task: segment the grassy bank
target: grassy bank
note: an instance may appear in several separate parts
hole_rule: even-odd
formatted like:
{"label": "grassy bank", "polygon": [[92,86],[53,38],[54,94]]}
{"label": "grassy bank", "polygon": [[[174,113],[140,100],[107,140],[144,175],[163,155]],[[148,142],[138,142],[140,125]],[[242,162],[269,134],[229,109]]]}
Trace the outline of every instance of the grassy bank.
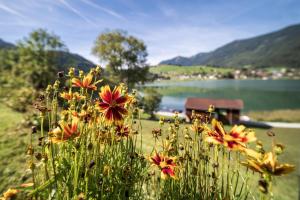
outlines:
{"label": "grassy bank", "polygon": [[151,67],[149,71],[155,74],[158,74],[170,77],[174,77],[184,75],[196,75],[200,74],[204,75],[213,74],[219,73],[217,74],[225,74],[233,71],[233,69],[231,68],[218,68],[206,66],[184,66],[166,65],[158,65],[160,66]]}
{"label": "grassy bank", "polygon": [[261,121],[280,122],[300,122],[300,109],[296,109],[292,110],[288,109],[283,109],[285,110],[264,111],[253,111],[245,113],[248,116],[252,119],[254,120]]}
{"label": "grassy bank", "polygon": [[20,183],[27,178],[23,176],[26,168],[26,162],[25,153],[27,145],[27,134],[26,130],[21,130],[17,128],[18,124],[22,121],[22,114],[13,111],[2,104],[0,104],[0,193],[9,186],[13,186],[16,184]]}

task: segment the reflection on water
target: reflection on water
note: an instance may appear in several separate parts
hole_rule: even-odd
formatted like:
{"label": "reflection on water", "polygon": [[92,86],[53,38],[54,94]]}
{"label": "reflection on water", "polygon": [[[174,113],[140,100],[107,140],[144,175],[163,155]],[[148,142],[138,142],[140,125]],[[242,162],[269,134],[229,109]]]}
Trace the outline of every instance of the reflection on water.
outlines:
{"label": "reflection on water", "polygon": [[243,100],[245,104],[245,110],[263,110],[286,109],[300,109],[300,80],[197,80],[192,81],[181,81],[175,82],[173,81],[157,82],[146,85],[149,86],[156,87],[164,96],[161,104],[161,108],[169,108],[173,109],[184,110],[184,104],[187,97],[221,98],[233,99],[238,98]]}

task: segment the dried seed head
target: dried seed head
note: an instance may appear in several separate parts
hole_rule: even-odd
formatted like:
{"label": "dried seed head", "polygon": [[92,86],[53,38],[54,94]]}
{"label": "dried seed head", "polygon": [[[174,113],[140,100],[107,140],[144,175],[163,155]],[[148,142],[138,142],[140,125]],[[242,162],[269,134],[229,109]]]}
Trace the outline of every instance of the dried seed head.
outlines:
{"label": "dried seed head", "polygon": [[63,71],[59,71],[57,74],[58,78],[63,78],[64,76],[64,72]]}
{"label": "dried seed head", "polygon": [[93,145],[94,144],[90,143],[88,145],[88,150],[92,150],[93,149]]}
{"label": "dried seed head", "polygon": [[42,158],[42,154],[40,153],[36,153],[35,156],[35,157],[39,162]]}
{"label": "dried seed head", "polygon": [[262,179],[258,181],[259,190],[263,193],[266,194],[268,193],[268,182],[264,179]]}
{"label": "dried seed head", "polygon": [[98,182],[101,187],[103,183],[103,178],[101,177],[100,177]]}
{"label": "dried seed head", "polygon": [[185,134],[184,137],[186,140],[191,140],[192,139],[189,134]]}
{"label": "dried seed head", "polygon": [[63,87],[64,91],[69,91],[69,87],[67,86],[65,86]]}
{"label": "dried seed head", "polygon": [[47,154],[43,154],[42,157],[42,161],[46,163],[48,161],[48,157]]}
{"label": "dried seed head", "polygon": [[268,132],[267,130],[267,135],[270,137],[274,137],[275,135],[275,133],[273,131],[269,130]]}
{"label": "dried seed head", "polygon": [[40,96],[39,94],[38,101],[42,101],[45,100],[45,95],[41,94]]}
{"label": "dried seed head", "polygon": [[219,167],[219,163],[213,163],[212,166],[214,168],[218,168]]}
{"label": "dried seed head", "polygon": [[96,161],[92,160],[89,165],[89,169],[93,168],[95,164],[95,162]]}
{"label": "dried seed head", "polygon": [[180,143],[179,148],[180,150],[184,150],[184,146],[181,144]]}
{"label": "dried seed head", "polygon": [[37,127],[36,126],[32,126],[31,128],[31,132],[32,134],[37,133]]}

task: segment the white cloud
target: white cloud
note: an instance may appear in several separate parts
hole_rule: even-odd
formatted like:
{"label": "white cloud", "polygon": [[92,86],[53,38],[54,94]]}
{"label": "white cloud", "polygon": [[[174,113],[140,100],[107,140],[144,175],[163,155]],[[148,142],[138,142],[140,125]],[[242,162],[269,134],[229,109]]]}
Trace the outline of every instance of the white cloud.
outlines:
{"label": "white cloud", "polygon": [[8,7],[8,6],[1,3],[0,4],[0,9],[4,11],[6,11],[6,12],[19,17],[24,18],[25,18],[25,16],[21,14],[21,13],[14,9],[10,7]]}
{"label": "white cloud", "polygon": [[78,16],[84,20],[91,25],[96,26],[94,27],[98,26],[88,18],[85,16],[78,10],[72,6],[68,3],[66,2],[68,1],[63,0],[59,0],[63,5]]}
{"label": "white cloud", "polygon": [[83,2],[97,9],[99,9],[110,15],[125,21],[127,21],[127,19],[123,16],[112,10],[99,5],[89,0],[80,0]]}

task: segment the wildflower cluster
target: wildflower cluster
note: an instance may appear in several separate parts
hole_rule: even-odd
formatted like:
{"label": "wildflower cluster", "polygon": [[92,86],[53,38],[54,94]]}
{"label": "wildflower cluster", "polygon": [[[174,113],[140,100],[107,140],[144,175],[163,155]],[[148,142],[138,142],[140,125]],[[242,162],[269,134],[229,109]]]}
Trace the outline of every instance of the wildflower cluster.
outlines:
{"label": "wildflower cluster", "polygon": [[[34,106],[40,114],[40,127],[33,127],[27,152],[28,158],[28,167],[32,177],[32,182],[9,190],[2,195],[1,199],[13,199],[19,192],[24,192],[33,199],[238,199],[245,199],[256,194],[249,186],[250,173],[248,169],[252,169],[260,175],[259,185],[266,198],[272,195],[272,177],[289,173],[295,168],[291,165],[278,163],[277,156],[282,153],[283,146],[274,142],[272,152],[266,153],[261,144],[258,151],[249,148],[249,143],[256,141],[255,132],[241,125],[235,126],[228,132],[221,123],[211,117],[214,110],[213,106],[209,108],[206,116],[193,112],[192,124],[182,124],[177,113],[172,120],[159,119],[158,127],[152,129],[153,143],[144,140],[143,136],[151,136],[151,131],[143,134],[142,124],[137,122],[140,111],[137,107],[136,92],[128,93],[126,86],[122,84],[112,87],[108,85],[101,85],[100,68],[98,67],[86,74],[81,71],[76,75],[74,68],[70,68],[68,75],[60,74],[60,80],[49,86],[44,94]],[[145,145],[153,144],[151,152],[145,153]],[[60,82],[66,82],[63,86]]]}

